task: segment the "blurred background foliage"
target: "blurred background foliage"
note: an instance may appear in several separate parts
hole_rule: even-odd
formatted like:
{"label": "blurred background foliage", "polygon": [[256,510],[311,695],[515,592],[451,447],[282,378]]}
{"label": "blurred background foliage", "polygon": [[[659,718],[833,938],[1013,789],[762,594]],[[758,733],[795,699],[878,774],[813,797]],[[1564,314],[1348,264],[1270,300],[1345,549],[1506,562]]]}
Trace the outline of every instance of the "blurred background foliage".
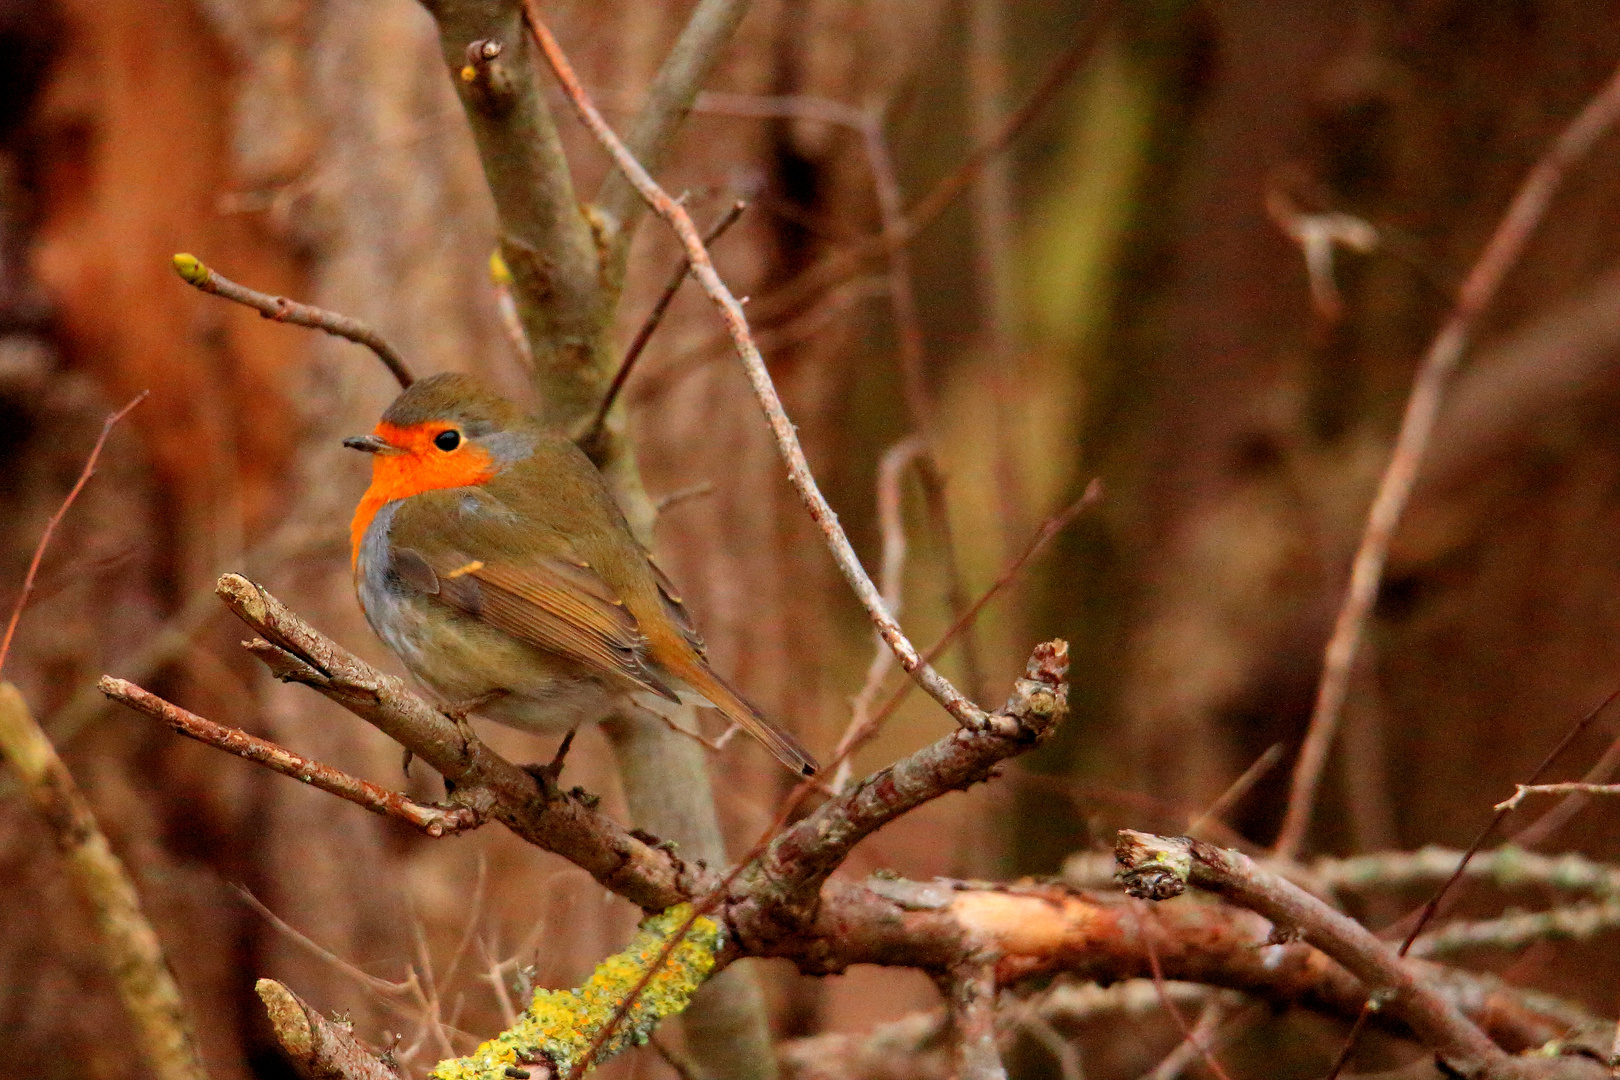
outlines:
{"label": "blurred background foliage", "polygon": [[[877,116],[903,206],[911,204],[990,136],[1075,41],[1091,40],[1083,65],[910,251],[926,382],[965,591],[974,596],[1095,476],[1107,493],[1039,555],[978,623],[984,700],[1000,701],[1031,642],[1059,634],[1074,643],[1074,717],[1056,741],[992,786],[934,804],[866,843],[848,869],[979,876],[1046,873],[1125,826],[1176,830],[1276,742],[1287,752],[1227,818],[1248,841],[1270,843],[1354,546],[1418,359],[1521,176],[1620,59],[1619,4],[1597,0],[1004,3],[999,0],[760,0],[746,18],[663,179],[705,217],[741,194],[753,205],[715,253],[736,292],[752,296],[762,344],[830,499],[875,567],[874,473],[881,454],[909,431],[890,269],[881,262],[814,296],[786,289],[799,270],[882,225],[870,144],[846,123],[756,115],[765,96],[828,100]],[[138,881],[193,1008],[213,1077],[280,1076],[250,992],[254,976],[282,977],[418,1068],[502,1023],[489,971],[564,986],[623,939],[634,915],[578,872],[494,829],[438,844],[105,707],[89,688],[103,671],[136,679],[198,711],[385,782],[399,781],[398,749],[311,694],[273,684],[243,656],[209,589],[221,570],[249,572],[370,660],[392,666],[351,599],[344,528],[367,474],[338,439],[368,429],[391,396],[389,377],[358,347],[261,320],[181,286],[168,257],[188,249],[239,281],[366,318],[425,370],[474,369],[520,397],[528,385],[487,276],[494,215],[426,13],[407,0],[0,0],[0,582],[20,583],[32,547],[111,407],[150,388],[58,539],[8,671],[46,722]],[[1448,401],[1418,493],[1398,537],[1312,836],[1318,853],[1464,843],[1576,716],[1620,682],[1620,403],[1619,142],[1611,135],[1569,179],[1488,317]],[[657,528],[661,560],[685,591],[720,667],[823,754],[838,738],[871,653],[871,635],[792,494],[710,308],[688,288],[628,389],[638,459],[654,497],[706,481],[713,492],[672,505]],[[10,789],[0,791],[0,1073],[53,1079],[136,1075],[118,1008],[42,832]],[[546,11],[611,120],[623,121],[683,21],[688,4],[556,0]],[[938,1000],[921,975],[871,969],[817,981],[763,967],[779,1036],[862,1029]],[[923,643],[950,623],[941,546],[913,478],[906,489],[905,625]],[[1612,1012],[1615,940],[1479,961]],[[722,818],[736,848],[764,827],[787,779],[751,743],[735,741],[714,761]],[[1336,310],[1316,300],[1289,223],[1324,211],[1351,214],[1377,229],[1376,249],[1335,254]],[[430,968],[446,1032],[423,1027],[419,1002],[364,986],[242,902],[238,885],[332,955],[387,980]],[[627,341],[679,253],[653,226],[637,239],[619,327]],[[857,762],[872,768],[948,729],[947,716],[916,694]],[[1620,858],[1614,808],[1592,805],[1542,845]],[[1176,1042],[1167,1025],[1088,1057],[1090,1076],[1133,1076]],[[570,779],[617,799],[611,760],[593,733],[569,761]],[[558,106],[574,163],[589,191],[606,162]],[[1565,774],[1582,773],[1616,734],[1611,722],[1574,749]],[[541,760],[551,748],[497,729],[488,738],[516,760]],[[612,1063],[616,1075],[668,1073],[650,1052]],[[1035,1077],[1056,1066],[1032,1050],[1015,1070]],[[438,793],[418,766],[412,792]]]}

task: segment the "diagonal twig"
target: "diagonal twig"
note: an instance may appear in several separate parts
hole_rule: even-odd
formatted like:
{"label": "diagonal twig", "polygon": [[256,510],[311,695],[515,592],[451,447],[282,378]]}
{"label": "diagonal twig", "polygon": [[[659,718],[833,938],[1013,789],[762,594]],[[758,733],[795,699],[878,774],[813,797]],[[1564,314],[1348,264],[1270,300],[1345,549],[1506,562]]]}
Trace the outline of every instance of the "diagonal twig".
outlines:
{"label": "diagonal twig", "polygon": [[0,758],[17,777],[25,794],[40,812],[65,863],[69,879],[90,910],[99,941],[99,951],[112,976],[118,996],[128,1015],[139,1052],[156,1080],[207,1080],[180,991],[169,966],[159,937],[143,911],[134,881],[99,827],[91,807],[14,686],[0,682]]}
{"label": "diagonal twig", "polygon": [[1504,216],[1461,287],[1456,304],[1420,364],[1390,460],[1378,487],[1352,567],[1349,585],[1324,654],[1324,668],[1313,711],[1293,778],[1287,810],[1274,850],[1283,858],[1295,858],[1304,842],[1321,777],[1347,691],[1350,675],[1367,621],[1375,602],[1391,539],[1409,497],[1438,414],[1441,397],[1470,340],[1478,319],[1495,295],[1507,271],[1514,265],[1569,168],[1620,118],[1620,73],[1618,69],[1528,173]]}
{"label": "diagonal twig", "polygon": [[[926,445],[921,436],[913,434],[897,442],[885,452],[879,463],[877,489],[878,516],[882,538],[882,551],[879,577],[881,593],[890,612],[898,616],[901,609],[903,573],[908,544],[902,519],[900,482],[905,469],[922,454],[926,453]],[[880,636],[861,688],[851,701],[850,720],[846,732],[864,730],[871,715],[874,700],[892,666],[894,655]],[[830,787],[835,792],[841,792],[849,780],[851,766],[845,734],[835,754],[838,760]]]}
{"label": "diagonal twig", "polygon": [[[594,454],[608,415],[638,359],[682,285],[690,274],[690,262],[683,258],[631,341],[610,384],[587,427],[576,441],[590,454]],[[746,201],[737,199],[703,237],[704,247],[710,246],[738,220],[748,205]]]}
{"label": "diagonal twig", "polygon": [[464,806],[444,807],[422,804],[396,792],[351,775],[233,727],[217,723],[183,709],[128,681],[104,675],[97,686],[101,693],[165,723],[180,734],[254,762],[380,814],[404,821],[435,838],[451,835],[478,827],[483,820],[472,808]]}
{"label": "diagonal twig", "polygon": [[278,296],[262,293],[225,278],[188,253],[173,255],[173,266],[182,280],[200,290],[252,308],[268,319],[314,329],[366,346],[380,359],[403,389],[410,387],[414,377],[402,355],[373,328],[357,319]]}
{"label": "diagonal twig", "polygon": [[113,427],[145,399],[149,392],[143,391],[104,421],[102,429],[75,483],[48,521],[36,546],[22,587],[15,602],[3,635],[0,639],[0,670],[4,667],[19,621],[34,588],[39,568],[54,532],[93,474],[100,455]]}
{"label": "diagonal twig", "polygon": [[[752,0],[700,0],[646,92],[641,108],[631,124],[626,140],[634,156],[654,172],[661,170],[673,146],[675,136],[691,110],[703,82],[715,66],[750,7]],[[644,209],[641,197],[628,178],[612,170],[603,179],[595,200],[598,209],[616,226],[606,262],[611,280],[621,272],[637,222]]]}
{"label": "diagonal twig", "polygon": [[755,306],[760,322],[771,322],[832,287],[856,275],[867,262],[886,253],[892,244],[908,244],[946,211],[976,180],[987,164],[1004,150],[1052,100],[1089,58],[1113,20],[1112,4],[1093,3],[1073,41],[1051,66],[1019,108],[1008,114],[995,134],[974,148],[954,170],[941,179],[906,212],[904,227],[892,235],[887,232],[857,240],[834,250],[777,290],[756,300]]}
{"label": "diagonal twig", "polygon": [[587,126],[646,201],[671,226],[685,247],[693,274],[719,310],[774,435],[791,482],[826,537],[834,560],[886,642],[895,652],[901,666],[964,727],[976,729],[987,723],[990,716],[924,661],[886,607],[810,471],[802,446],[777,394],[764,361],[752,337],[743,308],[715,270],[690,215],[647,174],[596,109],[552,33],[541,18],[536,0],[523,0],[530,26],[563,90]]}
{"label": "diagonal twig", "polygon": [[[1081,513],[1101,498],[1103,489],[1099,480],[1093,478],[1079,499],[1042,525],[1021,553],[1009,562],[998,577],[923,655],[924,661],[931,662],[943,652],[966,625],[975,620],[986,605],[1006,588],[1035,555]],[[899,707],[915,684],[905,681],[859,728],[851,721],[834,752],[834,761],[840,764],[874,736]]]}

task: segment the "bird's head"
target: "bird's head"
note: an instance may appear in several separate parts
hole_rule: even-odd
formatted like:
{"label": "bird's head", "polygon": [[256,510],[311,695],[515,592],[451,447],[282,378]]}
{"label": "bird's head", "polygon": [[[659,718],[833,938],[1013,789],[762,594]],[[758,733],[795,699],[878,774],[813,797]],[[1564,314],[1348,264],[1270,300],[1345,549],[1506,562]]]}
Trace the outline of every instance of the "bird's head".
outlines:
{"label": "bird's head", "polygon": [[531,454],[535,440],[520,409],[467,374],[445,373],[418,380],[391,404],[371,434],[344,439],[344,446],[374,455],[372,495],[385,500],[408,497],[423,491],[474,485],[488,481],[504,467]]}

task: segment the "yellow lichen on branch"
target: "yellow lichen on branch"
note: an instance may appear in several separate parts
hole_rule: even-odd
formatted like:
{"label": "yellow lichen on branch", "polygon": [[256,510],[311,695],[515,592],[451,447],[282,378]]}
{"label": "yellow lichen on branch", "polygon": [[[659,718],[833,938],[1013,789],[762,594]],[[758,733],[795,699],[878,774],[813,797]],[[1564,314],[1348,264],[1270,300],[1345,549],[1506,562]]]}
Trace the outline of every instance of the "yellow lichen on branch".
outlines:
{"label": "yellow lichen on branch", "polygon": [[[536,990],[529,1008],[511,1029],[479,1046],[471,1056],[440,1062],[430,1074],[436,1080],[506,1080],[508,1068],[547,1063],[559,1077],[567,1075],[660,956],[671,938],[691,917],[691,905],[681,903],[643,921],[626,949],[602,961],[584,985],[574,990]],[[648,982],[594,1058],[598,1063],[628,1048],[645,1044],[659,1022],[682,1011],[713,970],[724,935],[714,920],[702,917],[695,919],[659,969]]]}

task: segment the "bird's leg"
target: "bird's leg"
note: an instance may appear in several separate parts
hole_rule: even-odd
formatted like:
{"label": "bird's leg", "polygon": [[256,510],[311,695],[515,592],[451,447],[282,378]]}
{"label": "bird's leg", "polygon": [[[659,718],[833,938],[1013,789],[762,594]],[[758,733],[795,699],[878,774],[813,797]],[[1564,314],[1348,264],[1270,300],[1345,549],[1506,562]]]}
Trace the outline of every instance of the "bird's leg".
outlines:
{"label": "bird's leg", "polygon": [[481,695],[463,702],[453,704],[444,710],[444,714],[455,723],[464,740],[469,741],[475,736],[468,720],[468,715],[505,696],[509,692],[503,688],[496,688]]}
{"label": "bird's leg", "polygon": [[[542,792],[549,798],[554,796],[560,789],[559,782],[564,763],[578,729],[577,727],[569,730],[565,735],[551,761],[544,765],[533,763],[521,766],[523,770],[533,776],[540,785]],[[581,794],[583,789],[575,788],[573,793]]]}
{"label": "bird's leg", "polygon": [[550,763],[542,769],[554,782],[560,780],[560,776],[564,762],[578,729],[573,727],[567,733],[562,740]]}

